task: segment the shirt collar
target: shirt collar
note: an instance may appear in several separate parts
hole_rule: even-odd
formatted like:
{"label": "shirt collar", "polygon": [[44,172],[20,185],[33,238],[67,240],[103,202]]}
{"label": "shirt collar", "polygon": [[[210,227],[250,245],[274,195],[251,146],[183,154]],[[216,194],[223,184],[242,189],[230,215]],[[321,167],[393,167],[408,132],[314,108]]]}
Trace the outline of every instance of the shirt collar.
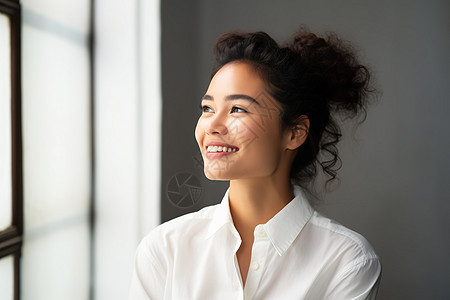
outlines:
{"label": "shirt collar", "polygon": [[311,217],[314,211],[304,193],[302,189],[298,186],[293,186],[293,190],[295,197],[280,211],[266,223],[262,225],[272,243],[273,246],[279,255],[282,256],[292,244]]}
{"label": "shirt collar", "polygon": [[[314,211],[310,205],[302,189],[298,186],[294,185],[293,190],[295,197],[288,204],[266,223],[262,225],[273,246],[279,255],[282,256],[292,244],[311,217]],[[233,224],[229,207],[229,200],[228,196],[229,192],[229,188],[228,188],[220,204],[214,213],[213,218],[208,230],[207,238],[211,237],[214,234],[227,223]]]}
{"label": "shirt collar", "polygon": [[229,188],[228,188],[225,193],[221,202],[218,206],[216,210],[214,212],[212,222],[209,227],[208,232],[206,236],[208,238],[212,236],[214,234],[224,225],[228,223],[232,223],[232,220],[229,205],[228,196],[229,192]]}

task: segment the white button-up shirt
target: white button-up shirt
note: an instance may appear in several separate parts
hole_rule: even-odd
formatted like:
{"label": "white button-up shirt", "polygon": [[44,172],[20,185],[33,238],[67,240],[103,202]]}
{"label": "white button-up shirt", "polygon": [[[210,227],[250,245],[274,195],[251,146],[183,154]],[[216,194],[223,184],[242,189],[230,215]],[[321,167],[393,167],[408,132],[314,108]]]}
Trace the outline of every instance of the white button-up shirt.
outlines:
{"label": "white button-up shirt", "polygon": [[250,265],[245,286],[243,286],[236,255],[241,243],[241,239],[233,224],[229,209],[228,190],[220,204],[204,208],[197,212],[185,215],[160,225],[142,240],[137,250],[129,300],[153,299],[157,300],[168,299],[180,300],[195,299],[223,299],[227,300],[242,299],[334,299],[375,299],[381,271],[379,259],[370,245],[362,236],[327,218],[314,211],[299,187],[294,187],[295,198],[266,223],[255,226]]}

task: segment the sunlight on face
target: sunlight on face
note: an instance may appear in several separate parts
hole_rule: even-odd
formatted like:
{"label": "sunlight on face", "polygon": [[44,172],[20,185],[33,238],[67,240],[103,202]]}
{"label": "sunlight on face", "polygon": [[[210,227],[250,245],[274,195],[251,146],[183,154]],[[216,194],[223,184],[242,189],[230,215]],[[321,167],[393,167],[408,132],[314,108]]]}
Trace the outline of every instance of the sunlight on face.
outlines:
{"label": "sunlight on face", "polygon": [[227,180],[262,177],[269,176],[277,171],[283,150],[281,125],[279,117],[280,109],[278,104],[265,90],[265,85],[263,81],[248,64],[235,62],[226,65],[217,72],[211,81],[207,91],[202,100],[202,113],[197,124],[195,135],[204,160],[204,172],[207,178],[217,180]]}

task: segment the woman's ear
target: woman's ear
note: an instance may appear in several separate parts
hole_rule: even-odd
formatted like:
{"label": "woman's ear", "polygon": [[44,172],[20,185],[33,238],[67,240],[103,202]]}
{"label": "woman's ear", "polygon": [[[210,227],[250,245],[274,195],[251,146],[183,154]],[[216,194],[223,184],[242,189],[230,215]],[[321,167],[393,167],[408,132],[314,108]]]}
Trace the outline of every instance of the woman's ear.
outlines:
{"label": "woman's ear", "polygon": [[293,125],[286,129],[287,131],[287,141],[286,148],[290,150],[294,150],[301,146],[305,141],[309,133],[309,129],[310,123],[309,119],[306,115],[302,115],[296,120],[295,125]]}

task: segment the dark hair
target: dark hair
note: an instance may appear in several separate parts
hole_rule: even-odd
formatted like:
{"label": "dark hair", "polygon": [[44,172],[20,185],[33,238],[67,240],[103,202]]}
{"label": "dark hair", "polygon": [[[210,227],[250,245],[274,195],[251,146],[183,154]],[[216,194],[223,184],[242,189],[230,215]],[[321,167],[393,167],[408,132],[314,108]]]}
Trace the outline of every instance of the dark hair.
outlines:
{"label": "dark hair", "polygon": [[321,166],[324,172],[329,178],[327,182],[333,181],[341,164],[336,146],[341,137],[341,131],[331,113],[343,113],[347,116],[354,117],[362,113],[365,119],[366,97],[371,90],[369,86],[370,75],[368,69],[359,63],[353,50],[349,44],[337,38],[336,34],[330,34],[324,38],[318,36],[302,28],[285,46],[281,46],[267,34],[263,32],[247,33],[237,32],[226,33],[219,37],[214,47],[216,59],[216,64],[213,70],[212,77],[222,67],[230,62],[239,61],[249,63],[267,84],[267,92],[281,104],[281,119],[284,126],[291,126],[296,124],[300,115],[306,115],[310,121],[308,137],[304,144],[299,147],[298,152],[291,168],[291,179],[299,185],[311,181],[317,175],[317,163]]}

